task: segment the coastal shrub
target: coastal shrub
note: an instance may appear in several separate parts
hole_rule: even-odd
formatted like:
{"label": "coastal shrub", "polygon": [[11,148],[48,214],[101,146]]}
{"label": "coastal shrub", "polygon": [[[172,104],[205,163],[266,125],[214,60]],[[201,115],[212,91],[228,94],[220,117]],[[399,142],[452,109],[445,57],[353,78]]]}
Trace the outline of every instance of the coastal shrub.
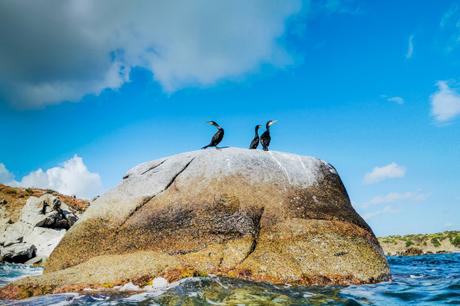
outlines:
{"label": "coastal shrub", "polygon": [[450,240],[451,244],[455,246],[456,247],[460,247],[460,235],[458,235],[456,236],[451,238]]}
{"label": "coastal shrub", "polygon": [[414,244],[411,240],[407,240],[405,244],[406,247],[409,247]]}
{"label": "coastal shrub", "polygon": [[431,240],[431,244],[432,243],[434,247],[439,247],[441,245],[438,239],[436,238],[432,238]]}

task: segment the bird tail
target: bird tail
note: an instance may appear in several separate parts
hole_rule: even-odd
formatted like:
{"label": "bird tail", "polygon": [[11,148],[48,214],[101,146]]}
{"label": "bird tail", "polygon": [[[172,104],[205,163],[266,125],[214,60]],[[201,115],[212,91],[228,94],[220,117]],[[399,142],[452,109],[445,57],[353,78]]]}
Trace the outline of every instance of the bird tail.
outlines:
{"label": "bird tail", "polygon": [[205,149],[211,146],[210,144],[208,145],[207,145],[201,148],[201,149]]}

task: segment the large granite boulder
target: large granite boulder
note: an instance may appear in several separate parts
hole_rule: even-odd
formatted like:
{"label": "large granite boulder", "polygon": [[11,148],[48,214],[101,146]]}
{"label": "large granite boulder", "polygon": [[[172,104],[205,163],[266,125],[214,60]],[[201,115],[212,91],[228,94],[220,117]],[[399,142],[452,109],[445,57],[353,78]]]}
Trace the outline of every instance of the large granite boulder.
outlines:
{"label": "large granite boulder", "polygon": [[310,284],[352,284],[376,282],[389,279],[389,269],[381,248],[371,229],[352,207],[345,188],[335,169],[330,164],[318,159],[285,153],[229,148],[216,150],[210,149],[185,153],[141,164],[130,170],[118,186],[93,202],[77,223],[69,230],[46,263],[44,275],[19,281],[2,291],[12,298],[26,292],[30,295],[81,289],[87,287],[105,287],[131,281],[142,284],[159,275],[171,281],[187,276],[212,274],[275,283]]}

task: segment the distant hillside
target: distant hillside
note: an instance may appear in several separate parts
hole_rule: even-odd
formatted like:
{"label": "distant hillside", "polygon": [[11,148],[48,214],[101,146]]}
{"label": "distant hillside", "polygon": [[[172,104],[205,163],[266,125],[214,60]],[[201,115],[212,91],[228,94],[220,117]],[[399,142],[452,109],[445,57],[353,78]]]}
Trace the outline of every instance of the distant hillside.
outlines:
{"label": "distant hillside", "polygon": [[379,241],[386,255],[414,255],[438,253],[453,252],[460,252],[460,231],[445,231],[445,232],[430,234],[414,234],[402,236],[397,235],[377,238]]}

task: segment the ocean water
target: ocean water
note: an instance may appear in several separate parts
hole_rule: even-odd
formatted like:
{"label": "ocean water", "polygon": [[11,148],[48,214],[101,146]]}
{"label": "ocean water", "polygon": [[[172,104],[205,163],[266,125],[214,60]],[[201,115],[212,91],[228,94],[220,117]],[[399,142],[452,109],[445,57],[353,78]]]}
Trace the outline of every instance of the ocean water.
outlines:
{"label": "ocean water", "polygon": [[[404,257],[388,257],[392,273],[392,281],[378,284],[342,287],[338,286],[316,287],[275,286],[264,284],[247,282],[215,277],[197,278],[190,278],[169,285],[168,287],[147,292],[131,294],[121,292],[113,293],[89,292],[82,294],[61,294],[44,296],[18,301],[0,301],[0,304],[13,305],[443,305],[460,304],[460,254],[435,254],[431,255]],[[0,287],[19,277],[40,274],[42,269],[18,265],[7,264],[0,266]]]}

